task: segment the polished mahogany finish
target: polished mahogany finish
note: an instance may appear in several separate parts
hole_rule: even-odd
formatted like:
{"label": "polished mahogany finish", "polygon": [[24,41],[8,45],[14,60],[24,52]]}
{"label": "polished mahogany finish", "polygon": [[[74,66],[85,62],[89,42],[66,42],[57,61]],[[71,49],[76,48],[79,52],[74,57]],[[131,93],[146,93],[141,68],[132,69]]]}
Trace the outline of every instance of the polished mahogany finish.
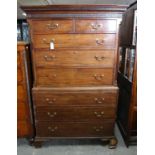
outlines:
{"label": "polished mahogany finish", "polygon": [[104,11],[107,15],[108,10],[109,11],[111,15],[113,11],[115,13],[113,14],[120,13],[124,13],[125,9],[126,11],[127,6],[125,5],[100,5],[102,4],[98,5],[90,5],[86,4],[88,5],[54,5],[40,6],[42,5],[38,6],[21,6],[21,7],[24,11],[28,13],[28,18],[36,18],[32,16],[35,14],[39,14],[40,16],[40,13],[46,13],[46,16],[45,17],[50,13],[53,11],[54,15],[56,11],[61,14],[61,11],[71,12],[72,14],[75,10],[77,14],[78,12],[77,11],[81,11],[79,13],[87,12],[86,13],[90,11],[97,11],[95,12],[99,11],[103,13]]}
{"label": "polished mahogany finish", "polygon": [[56,87],[73,86],[93,86],[108,85],[112,85],[113,81],[113,69],[95,68],[50,68],[52,69],[37,68],[36,71],[37,78],[36,81],[36,85],[40,86],[51,87]]}
{"label": "polished mahogany finish", "polygon": [[28,22],[30,27],[33,62],[34,86],[32,90],[33,94],[36,134],[35,141],[36,147],[41,146],[39,142],[54,138],[98,138],[106,140],[110,140],[110,148],[115,148],[117,143],[114,134],[114,125],[116,116],[118,88],[117,85],[117,50],[118,28],[122,15],[126,8],[125,6],[107,5],[51,5],[49,6],[30,6],[22,7],[27,14]]}
{"label": "polished mahogany finish", "polygon": [[37,135],[41,137],[46,137],[47,139],[50,137],[58,137],[62,138],[73,137],[73,138],[78,137],[84,138],[85,137],[89,137],[94,138],[99,137],[97,138],[103,137],[107,137],[112,135],[113,133],[114,124],[114,120],[104,120],[100,122],[60,122],[62,123],[55,122],[51,124],[49,121],[43,122],[36,122]]}
{"label": "polished mahogany finish", "polygon": [[51,35],[52,34],[48,35],[34,35],[34,48],[37,48],[50,49],[50,42],[52,41],[54,44],[54,49],[78,49],[76,48],[85,49],[114,49],[116,46],[116,35],[114,34],[55,34]]}
{"label": "polished mahogany finish", "polygon": [[117,29],[116,28],[116,24],[117,24],[116,20],[94,20],[90,19],[89,21],[89,19],[85,20],[81,19],[75,20],[76,24],[75,25],[75,32],[82,33],[116,33]]}
{"label": "polished mahogany finish", "polygon": [[[57,107],[65,105],[84,106],[97,106],[114,107],[116,106],[116,102],[117,98],[118,90],[117,88],[113,88],[107,89],[109,88],[103,88],[93,87],[93,89],[88,89],[90,88],[85,87],[85,89],[77,88],[73,89],[69,88],[63,89],[65,88],[56,88],[50,89],[52,88],[46,89],[38,89],[34,88],[33,91],[33,98],[36,107],[43,106],[57,106]],[[78,98],[79,100],[76,99]]]}
{"label": "polished mahogany finish", "polygon": [[27,44],[23,42],[18,42],[17,47],[17,136],[20,137],[27,137],[32,138],[33,134],[33,125],[31,109],[31,103],[30,90],[31,82],[29,61],[30,61],[29,57],[29,53],[28,44]]}
{"label": "polished mahogany finish", "polygon": [[100,121],[104,119],[115,118],[115,107],[94,106],[88,106],[90,107],[85,106],[81,107],[82,106],[58,106],[60,107],[54,106],[47,106],[43,107],[36,107],[35,110],[35,116],[36,120],[45,121],[50,121],[48,120],[60,122],[62,121],[63,122],[67,121],[68,122],[74,122],[76,121],[81,122],[85,121],[89,122],[89,120],[96,121]]}
{"label": "polished mahogany finish", "polygon": [[55,50],[51,52],[50,50],[44,50],[42,51],[36,50],[34,54],[34,57],[36,61],[36,66],[39,67],[50,67],[48,68],[55,66],[92,66],[93,68],[94,64],[96,66],[101,66],[105,68],[113,68],[114,66],[114,50],[94,50],[88,49],[90,50]]}
{"label": "polished mahogany finish", "polygon": [[31,23],[34,25],[32,30],[34,31],[34,34],[42,34],[57,33],[69,33],[73,32],[73,22],[74,24],[73,20],[59,20],[53,19],[55,20],[36,20]]}

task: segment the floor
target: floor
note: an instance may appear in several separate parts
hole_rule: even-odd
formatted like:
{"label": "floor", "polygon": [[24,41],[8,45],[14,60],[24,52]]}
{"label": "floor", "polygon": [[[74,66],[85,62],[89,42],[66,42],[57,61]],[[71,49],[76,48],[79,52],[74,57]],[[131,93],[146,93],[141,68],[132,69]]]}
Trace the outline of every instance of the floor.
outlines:
{"label": "floor", "polygon": [[116,149],[108,149],[108,146],[102,144],[104,143],[99,140],[54,140],[46,142],[44,142],[42,148],[37,149],[32,146],[29,146],[29,145],[26,139],[18,139],[17,145],[18,145],[17,149],[18,155],[136,155],[137,153],[137,147],[135,146],[130,146],[128,149],[125,145],[119,131],[117,127],[116,126],[115,133],[118,140],[118,145]]}

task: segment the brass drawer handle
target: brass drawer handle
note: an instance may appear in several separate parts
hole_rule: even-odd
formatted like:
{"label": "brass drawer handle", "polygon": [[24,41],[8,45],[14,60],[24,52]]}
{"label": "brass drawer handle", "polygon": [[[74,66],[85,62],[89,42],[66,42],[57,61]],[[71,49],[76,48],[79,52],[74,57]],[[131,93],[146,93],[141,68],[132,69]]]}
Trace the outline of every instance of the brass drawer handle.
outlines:
{"label": "brass drawer handle", "polygon": [[96,43],[99,45],[103,45],[104,44],[104,40],[102,39],[96,39]]}
{"label": "brass drawer handle", "polygon": [[103,56],[96,56],[94,57],[97,61],[101,61],[105,59],[105,57]]}
{"label": "brass drawer handle", "polygon": [[104,25],[100,24],[91,24],[92,29],[96,30],[102,27]]}
{"label": "brass drawer handle", "polygon": [[45,55],[44,58],[46,61],[53,61],[55,59],[55,55],[51,56],[49,56]]}
{"label": "brass drawer handle", "polygon": [[94,78],[99,81],[101,81],[103,79],[104,75],[104,74],[99,75],[95,74],[94,73]]}
{"label": "brass drawer handle", "polygon": [[103,110],[102,112],[95,112],[93,113],[97,116],[95,117],[102,117],[104,114]]}
{"label": "brass drawer handle", "polygon": [[99,98],[101,99],[97,98],[94,98],[95,101],[100,104],[104,102],[104,98]]}
{"label": "brass drawer handle", "polygon": [[57,126],[53,127],[48,127],[48,129],[50,132],[54,132],[59,128]]}
{"label": "brass drawer handle", "polygon": [[103,131],[104,127],[103,129],[103,126],[99,126],[101,127],[93,127],[93,128],[96,132],[100,132]]}
{"label": "brass drawer handle", "polygon": [[52,114],[49,112],[47,112],[47,115],[52,118],[56,116],[57,114],[57,112],[53,112]]}
{"label": "brass drawer handle", "polygon": [[53,74],[53,77],[56,77],[56,74]]}
{"label": "brass drawer handle", "polygon": [[48,104],[52,104],[57,100],[55,98],[51,99],[47,98],[45,99]]}
{"label": "brass drawer handle", "polygon": [[47,41],[44,37],[43,40],[42,40],[44,44],[50,44],[50,42],[47,42]]}
{"label": "brass drawer handle", "polygon": [[47,24],[48,29],[53,29],[51,30],[56,29],[57,29],[59,25],[60,24],[55,23],[57,24],[55,24],[49,23],[51,24]]}

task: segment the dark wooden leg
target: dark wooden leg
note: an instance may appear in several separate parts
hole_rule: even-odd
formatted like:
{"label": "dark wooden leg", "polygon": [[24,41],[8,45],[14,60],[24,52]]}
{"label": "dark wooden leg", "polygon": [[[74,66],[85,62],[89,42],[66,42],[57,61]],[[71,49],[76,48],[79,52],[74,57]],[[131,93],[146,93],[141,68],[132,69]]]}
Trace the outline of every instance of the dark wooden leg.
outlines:
{"label": "dark wooden leg", "polygon": [[115,149],[117,145],[117,139],[116,138],[112,138],[111,140],[110,138],[109,145],[109,149]]}
{"label": "dark wooden leg", "polygon": [[31,146],[35,145],[34,144],[34,139],[32,138],[27,140],[29,141],[29,144]]}
{"label": "dark wooden leg", "polygon": [[42,141],[34,141],[33,146],[34,144],[35,148],[41,148],[42,146]]}

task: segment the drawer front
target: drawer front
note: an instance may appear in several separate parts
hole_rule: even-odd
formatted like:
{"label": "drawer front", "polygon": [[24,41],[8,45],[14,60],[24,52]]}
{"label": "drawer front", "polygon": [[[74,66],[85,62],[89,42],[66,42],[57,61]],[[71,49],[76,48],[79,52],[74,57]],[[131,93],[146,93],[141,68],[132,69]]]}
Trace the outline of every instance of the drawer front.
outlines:
{"label": "drawer front", "polygon": [[117,26],[116,24],[116,20],[97,20],[79,19],[80,20],[76,20],[76,32],[81,33],[115,33],[116,31]]}
{"label": "drawer front", "polygon": [[29,131],[28,124],[26,121],[17,121],[17,133],[18,137],[21,137],[29,135]]}
{"label": "drawer front", "polygon": [[61,92],[59,91],[33,91],[33,100],[35,105],[38,106],[48,106],[53,105],[57,106],[66,105],[78,105],[82,106],[93,105],[99,106],[101,105],[105,106],[116,107],[117,95],[117,91],[96,91],[83,91],[79,92],[75,91],[70,92],[66,91]]}
{"label": "drawer front", "polygon": [[18,86],[17,84],[17,100],[20,101],[25,101],[26,99],[26,93],[24,89],[24,86],[19,84]]}
{"label": "drawer front", "polygon": [[33,20],[32,23],[32,27],[31,25],[34,34],[42,34],[57,33],[69,33],[73,32],[73,21],[71,20],[58,20],[52,19],[54,20]]}
{"label": "drawer front", "polygon": [[101,106],[95,107],[97,106],[85,107],[69,106],[53,107],[55,106],[47,106],[45,107],[36,107],[35,110],[35,116],[36,120],[40,120],[45,121],[45,120],[62,121],[89,121],[90,119],[94,120],[98,120],[100,121],[106,118],[115,118],[115,114],[116,108],[114,107],[107,107]]}
{"label": "drawer front", "polygon": [[61,66],[76,66],[87,65],[91,66],[97,65],[101,65],[105,67],[113,67],[114,63],[114,51],[112,50],[87,50],[83,51],[73,50],[66,50],[50,51],[44,50],[46,51],[35,51],[35,54],[36,66],[56,66],[56,65]]}
{"label": "drawer front", "polygon": [[28,121],[18,120],[17,123],[17,136],[22,138],[25,137],[32,137],[32,132],[33,134],[32,128],[32,124],[29,124],[31,123],[27,120]]}
{"label": "drawer front", "polygon": [[17,82],[22,82],[23,80],[23,74],[21,68],[17,68]]}
{"label": "drawer front", "polygon": [[108,85],[112,85],[113,79],[113,69],[102,69],[82,68],[60,68],[44,69],[40,69],[38,68],[36,72],[37,76],[37,85],[40,86],[48,86],[46,87],[55,86],[91,86]]}
{"label": "drawer front", "polygon": [[93,122],[85,123],[78,123],[74,122],[74,123],[65,122],[58,123],[60,122],[37,122],[36,125],[36,136],[41,137],[94,137],[109,136],[113,136],[114,128],[114,121],[112,120],[107,120],[100,123]]}
{"label": "drawer front", "polygon": [[26,104],[23,102],[21,102],[17,104],[17,120],[20,121],[18,120],[23,120],[23,121],[27,120],[27,111]]}
{"label": "drawer front", "polygon": [[93,49],[91,48],[98,49],[114,49],[115,47],[116,42],[116,38],[115,34],[54,34],[52,35],[34,35],[34,48],[45,48],[50,49],[50,42],[53,42],[54,46],[54,49],[70,48],[85,49]]}
{"label": "drawer front", "polygon": [[20,57],[20,53],[18,51],[17,54],[17,65],[19,68],[21,64],[20,60],[21,61]]}

